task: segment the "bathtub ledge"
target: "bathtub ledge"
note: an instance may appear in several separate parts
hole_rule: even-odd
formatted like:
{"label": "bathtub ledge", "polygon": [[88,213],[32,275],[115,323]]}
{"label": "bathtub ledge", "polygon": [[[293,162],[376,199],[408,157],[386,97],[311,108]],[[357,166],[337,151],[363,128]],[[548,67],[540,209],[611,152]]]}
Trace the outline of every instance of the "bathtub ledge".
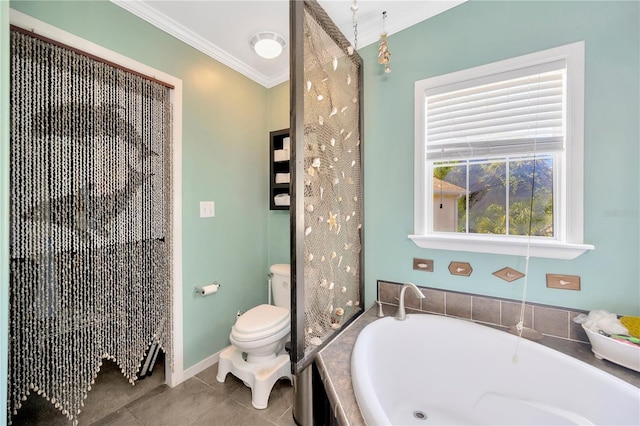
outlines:
{"label": "bathtub ledge", "polygon": [[[356,401],[351,380],[351,356],[356,339],[364,327],[377,320],[377,306],[374,304],[318,353],[315,361],[319,371],[334,415],[340,425],[364,426],[365,424]],[[604,360],[598,360],[593,354],[589,344],[549,336],[545,336],[538,343],[583,361],[640,388],[640,374]],[[397,306],[383,304],[385,316],[394,316]],[[407,314],[423,314],[425,313],[408,309]],[[507,328],[503,329],[508,332]]]}

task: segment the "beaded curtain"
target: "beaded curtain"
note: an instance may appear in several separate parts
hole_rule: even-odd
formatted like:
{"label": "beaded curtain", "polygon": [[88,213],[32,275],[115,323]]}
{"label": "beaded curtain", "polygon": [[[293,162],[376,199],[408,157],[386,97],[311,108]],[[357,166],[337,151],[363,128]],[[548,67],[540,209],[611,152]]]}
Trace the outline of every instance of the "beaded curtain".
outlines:
{"label": "beaded curtain", "polygon": [[115,361],[131,384],[135,384],[145,352],[154,343],[161,345],[171,363],[171,174],[171,119],[170,88],[41,39],[11,30],[10,250],[10,304],[8,414],[9,422],[29,395],[36,393],[47,399],[75,424],[104,358]]}

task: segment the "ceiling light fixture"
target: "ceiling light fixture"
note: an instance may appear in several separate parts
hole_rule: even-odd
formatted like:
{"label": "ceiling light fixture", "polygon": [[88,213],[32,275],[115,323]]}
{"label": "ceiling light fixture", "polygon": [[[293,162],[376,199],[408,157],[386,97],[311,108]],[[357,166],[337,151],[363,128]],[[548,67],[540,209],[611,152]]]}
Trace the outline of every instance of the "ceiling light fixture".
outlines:
{"label": "ceiling light fixture", "polygon": [[250,45],[259,56],[268,59],[272,59],[278,57],[282,52],[286,45],[286,41],[281,35],[271,31],[266,31],[255,34],[250,40]]}

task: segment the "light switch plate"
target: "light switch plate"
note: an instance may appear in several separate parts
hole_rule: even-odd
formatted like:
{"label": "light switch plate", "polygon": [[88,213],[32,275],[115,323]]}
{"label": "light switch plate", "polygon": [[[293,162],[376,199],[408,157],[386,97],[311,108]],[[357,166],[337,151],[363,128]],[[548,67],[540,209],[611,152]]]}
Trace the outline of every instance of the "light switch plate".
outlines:
{"label": "light switch plate", "polygon": [[214,217],[215,215],[215,203],[212,201],[201,201],[200,204],[200,217],[203,218]]}

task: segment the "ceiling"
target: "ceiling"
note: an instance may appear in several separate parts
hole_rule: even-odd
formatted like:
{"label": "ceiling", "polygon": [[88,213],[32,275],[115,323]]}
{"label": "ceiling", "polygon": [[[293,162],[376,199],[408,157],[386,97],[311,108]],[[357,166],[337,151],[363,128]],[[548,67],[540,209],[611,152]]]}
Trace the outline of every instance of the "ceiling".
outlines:
{"label": "ceiling", "polygon": [[[289,80],[289,0],[111,0],[116,4],[267,88]],[[390,35],[462,3],[467,0],[432,0],[428,1],[408,0],[357,0],[358,48],[364,47],[377,41],[382,31],[382,12],[388,12],[384,30]],[[250,37],[261,31],[273,31],[282,35],[288,43],[283,54],[274,59],[264,59],[255,54],[249,44]],[[354,43],[354,34],[352,20],[351,0],[319,0],[320,4],[347,38]]]}

